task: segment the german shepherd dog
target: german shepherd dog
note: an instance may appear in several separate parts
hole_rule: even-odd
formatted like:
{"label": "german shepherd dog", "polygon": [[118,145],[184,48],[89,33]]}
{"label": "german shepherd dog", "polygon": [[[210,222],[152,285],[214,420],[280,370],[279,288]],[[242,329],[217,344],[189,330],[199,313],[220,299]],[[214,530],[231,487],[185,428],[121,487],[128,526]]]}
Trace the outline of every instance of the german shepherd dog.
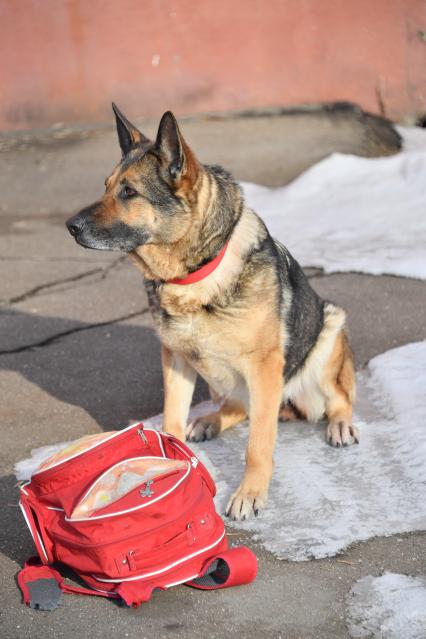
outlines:
{"label": "german shepherd dog", "polygon": [[[224,168],[200,164],[186,143],[171,111],[163,114],[155,142],[150,142],[113,104],[122,158],[106,182],[106,191],[101,198],[67,221],[67,227],[78,243],[87,248],[128,252],[144,275],[150,308],[162,346],[162,359],[165,395],[163,429],[178,438],[196,442],[212,438],[248,417],[250,421],[245,470],[241,484],[229,501],[226,514],[233,519],[241,520],[257,514],[265,505],[273,467],[273,455],[278,420],[300,418],[315,421],[327,416],[326,440],[335,448],[358,442],[358,431],[352,423],[352,406],[355,394],[354,366],[345,328],[345,312],[332,303],[322,300],[311,287],[300,266],[283,245],[272,238],[260,217],[245,205],[241,188]],[[197,372],[208,382],[213,399],[222,403],[219,409],[186,425]],[[185,284],[185,278],[212,263],[217,266],[206,276]]]}

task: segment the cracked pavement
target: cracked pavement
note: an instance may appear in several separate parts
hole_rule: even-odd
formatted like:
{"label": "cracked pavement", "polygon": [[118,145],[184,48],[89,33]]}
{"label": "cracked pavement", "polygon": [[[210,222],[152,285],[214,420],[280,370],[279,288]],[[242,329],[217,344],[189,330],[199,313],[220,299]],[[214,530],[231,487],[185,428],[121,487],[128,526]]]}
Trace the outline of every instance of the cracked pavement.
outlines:
{"label": "cracked pavement", "polygon": [[[354,580],[365,574],[379,575],[385,570],[416,575],[426,571],[425,535],[417,533],[373,540],[352,546],[340,557],[301,563],[278,561],[244,534],[231,531],[230,542],[245,541],[253,546],[261,562],[257,582],[243,589],[202,593],[181,587],[157,594],[138,610],[125,610],[99,598],[65,597],[60,608],[52,613],[34,611],[23,607],[13,578],[23,561],[33,553],[32,542],[17,505],[18,495],[12,471],[15,462],[27,456],[32,448],[122,426],[159,412],[162,407],[162,386],[159,345],[152,328],[141,276],[125,255],[85,250],[75,244],[63,224],[68,216],[102,192],[104,179],[120,156],[114,132],[108,128],[76,132],[59,131],[0,141],[0,272],[0,407],[2,444],[0,450],[0,505],[3,518],[0,553],[2,604],[0,612],[1,637],[5,639],[86,636],[88,627],[93,638],[118,635],[132,637],[203,637],[208,626],[209,636],[347,638],[344,620],[344,599]],[[228,119],[202,119],[185,122],[182,128],[202,160],[225,164],[237,178],[272,185],[283,184],[333,149],[360,151],[359,127],[345,121],[336,128],[311,117],[292,125],[284,118],[276,116]],[[351,273],[326,275],[315,269],[307,269],[312,284],[322,296],[336,301],[347,310],[352,343],[358,369],[374,356],[393,347],[426,338],[424,315],[426,282],[394,277],[378,277]],[[200,382],[196,387],[195,402],[206,397],[206,387]],[[154,125],[148,121],[145,131],[151,135]]]}

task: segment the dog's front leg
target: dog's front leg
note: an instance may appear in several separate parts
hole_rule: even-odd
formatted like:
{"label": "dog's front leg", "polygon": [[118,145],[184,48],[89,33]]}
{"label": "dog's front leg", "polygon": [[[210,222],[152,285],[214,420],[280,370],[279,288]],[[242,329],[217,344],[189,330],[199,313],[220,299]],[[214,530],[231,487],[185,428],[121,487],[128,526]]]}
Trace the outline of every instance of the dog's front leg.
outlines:
{"label": "dog's front leg", "polygon": [[250,427],[248,443],[246,454],[246,465],[244,477],[238,489],[231,498],[227,507],[226,514],[231,518],[237,520],[243,520],[250,517],[253,513],[257,516],[259,510],[265,506],[267,498],[269,484],[273,469],[273,453],[275,445],[278,415],[282,398],[283,386],[283,375],[284,359],[281,351],[277,349],[271,352],[261,360],[255,360],[250,362],[247,378],[247,383],[250,395]]}
{"label": "dog's front leg", "polygon": [[162,345],[162,360],[164,387],[165,398],[164,403],[163,431],[173,435],[182,441],[185,441],[185,431],[195,383],[196,379],[196,372],[187,362],[182,355],[171,351]]}

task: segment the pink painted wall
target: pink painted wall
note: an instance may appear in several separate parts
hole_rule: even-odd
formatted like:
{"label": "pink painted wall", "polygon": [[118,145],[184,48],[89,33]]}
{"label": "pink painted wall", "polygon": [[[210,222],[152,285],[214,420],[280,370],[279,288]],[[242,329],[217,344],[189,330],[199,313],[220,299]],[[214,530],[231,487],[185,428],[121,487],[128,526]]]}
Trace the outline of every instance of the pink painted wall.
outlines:
{"label": "pink painted wall", "polygon": [[179,115],[210,111],[223,111],[334,100],[352,100],[374,113],[384,109],[389,117],[397,119],[405,115],[426,113],[426,42],[420,32],[426,32],[426,0],[10,0],[0,0],[0,130],[50,126],[57,122],[69,123],[111,120],[110,102],[113,98],[131,117],[157,116],[170,107]]}

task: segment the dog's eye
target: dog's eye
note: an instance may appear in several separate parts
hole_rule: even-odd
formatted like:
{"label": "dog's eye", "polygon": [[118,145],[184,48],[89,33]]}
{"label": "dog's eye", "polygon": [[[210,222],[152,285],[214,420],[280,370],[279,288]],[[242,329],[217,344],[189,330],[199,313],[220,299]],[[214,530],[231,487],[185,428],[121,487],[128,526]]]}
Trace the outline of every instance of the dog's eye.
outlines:
{"label": "dog's eye", "polygon": [[123,199],[129,199],[134,197],[138,195],[138,194],[134,189],[127,185],[124,185],[120,193],[120,197]]}

